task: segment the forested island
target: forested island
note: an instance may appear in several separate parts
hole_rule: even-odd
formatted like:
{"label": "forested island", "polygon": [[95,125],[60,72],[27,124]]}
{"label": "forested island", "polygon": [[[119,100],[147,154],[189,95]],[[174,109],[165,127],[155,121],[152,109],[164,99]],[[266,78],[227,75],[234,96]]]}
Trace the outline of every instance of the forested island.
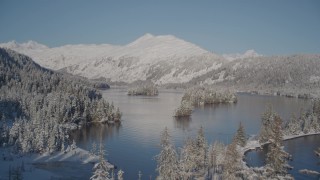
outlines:
{"label": "forested island", "polygon": [[237,99],[236,94],[228,91],[223,92],[221,91],[217,91],[216,89],[208,87],[195,87],[187,90],[182,97],[180,106],[175,110],[175,112],[174,116],[177,117],[187,117],[191,115],[193,107],[194,107],[217,104],[226,103],[236,103]]}
{"label": "forested island", "polygon": [[158,90],[155,85],[151,84],[146,84],[148,85],[144,85],[128,89],[128,93],[126,93],[130,96],[141,96],[139,95],[146,96],[157,96],[159,92],[158,91]]}

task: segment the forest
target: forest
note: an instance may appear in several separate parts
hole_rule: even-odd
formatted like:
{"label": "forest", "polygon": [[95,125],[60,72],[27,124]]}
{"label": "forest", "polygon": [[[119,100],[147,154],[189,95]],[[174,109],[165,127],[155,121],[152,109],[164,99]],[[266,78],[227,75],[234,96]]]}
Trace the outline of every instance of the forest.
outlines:
{"label": "forest", "polygon": [[109,122],[120,121],[121,117],[121,113],[119,109],[114,107],[113,103],[110,103],[103,99],[99,91],[92,87],[91,83],[85,79],[57,72],[44,68],[32,61],[32,59],[8,49],[0,48],[0,143],[2,147],[11,147],[13,151],[23,153],[34,152],[39,153],[48,152],[52,152],[64,149],[73,142],[69,137],[70,130],[78,128],[90,123],[99,122]]}

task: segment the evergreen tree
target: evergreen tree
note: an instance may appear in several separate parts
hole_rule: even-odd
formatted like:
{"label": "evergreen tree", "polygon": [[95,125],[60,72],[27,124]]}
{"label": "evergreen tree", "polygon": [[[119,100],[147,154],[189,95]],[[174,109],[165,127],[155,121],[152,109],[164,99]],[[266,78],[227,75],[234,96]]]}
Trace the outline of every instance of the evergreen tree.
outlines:
{"label": "evergreen tree", "polygon": [[302,129],[303,133],[307,134],[309,131],[310,126],[310,122],[307,114],[306,113],[302,113],[301,118],[300,116],[300,120],[302,123]]}
{"label": "evergreen tree", "polygon": [[105,155],[105,151],[103,147],[102,143],[100,143],[99,156],[99,162],[95,164],[94,168],[94,172],[90,179],[91,180],[111,180],[110,177],[109,173],[109,169],[106,161],[104,157]]}
{"label": "evergreen tree", "polygon": [[237,174],[241,169],[241,156],[238,150],[237,149],[237,143],[234,139],[232,142],[232,143],[227,146],[226,154],[224,159],[223,168],[223,179],[233,180],[237,179]]}
{"label": "evergreen tree", "polygon": [[316,133],[320,132],[320,122],[316,114],[312,113],[309,118],[310,118],[310,122],[309,127],[310,125],[308,133]]}
{"label": "evergreen tree", "polygon": [[320,118],[320,99],[315,99],[313,105],[312,110],[315,115],[319,118]]}
{"label": "evergreen tree", "polygon": [[224,161],[225,157],[225,153],[226,149],[223,143],[215,141],[213,145],[210,146],[208,154],[209,162],[209,168],[212,168],[213,170],[213,176],[215,176],[219,174],[221,174],[222,168]]}
{"label": "evergreen tree", "polygon": [[289,156],[289,154],[284,151],[282,145],[283,138],[282,129],[282,119],[278,116],[276,115],[271,125],[271,133],[272,133],[269,140],[270,144],[268,145],[267,162],[267,167],[270,171],[270,174],[273,178],[277,175],[286,175],[287,173],[287,169],[288,165],[287,161]]}
{"label": "evergreen tree", "polygon": [[286,124],[285,126],[284,133],[286,135],[297,135],[302,132],[302,130],[301,123],[297,117],[293,115],[290,119]]}
{"label": "evergreen tree", "polygon": [[73,150],[77,148],[76,141],[73,139],[71,146],[72,151]]}
{"label": "evergreen tree", "polygon": [[240,122],[237,132],[235,136],[235,140],[237,144],[238,145],[242,147],[244,147],[246,144],[247,139],[246,137],[244,128],[241,122]]}
{"label": "evergreen tree", "polygon": [[117,108],[117,109],[114,116],[114,120],[116,121],[120,121],[122,114],[123,113],[121,113],[119,108]]}
{"label": "evergreen tree", "polygon": [[141,180],[142,176],[142,174],[140,170],[138,173],[138,180]]}
{"label": "evergreen tree", "polygon": [[170,138],[171,138],[168,131],[167,126],[163,132],[162,131],[161,138],[161,149],[160,154],[156,156],[157,164],[157,170],[159,174],[159,178],[164,180],[171,179],[178,179],[179,175],[179,171],[177,155]]}
{"label": "evergreen tree", "polygon": [[118,180],[123,180],[123,177],[124,171],[123,171],[120,169],[117,174],[118,178]]}
{"label": "evergreen tree", "polygon": [[207,166],[207,151],[208,147],[206,139],[205,139],[203,127],[201,126],[199,130],[198,129],[198,133],[196,141],[196,150],[197,150],[195,162],[196,164],[196,170],[205,170],[205,169]]}
{"label": "evergreen tree", "polygon": [[196,166],[196,157],[197,153],[196,144],[194,140],[190,138],[188,138],[184,144],[183,148],[181,150],[180,159],[179,163],[181,171],[180,174],[183,179],[188,179],[192,178],[194,170],[195,170]]}
{"label": "evergreen tree", "polygon": [[97,146],[95,142],[92,143],[91,153],[92,155],[96,155],[97,150]]}
{"label": "evergreen tree", "polygon": [[262,124],[260,132],[259,139],[260,143],[265,143],[269,141],[271,134],[271,125],[274,120],[275,113],[273,111],[271,106],[269,106],[266,111],[262,115],[261,121],[262,119]]}

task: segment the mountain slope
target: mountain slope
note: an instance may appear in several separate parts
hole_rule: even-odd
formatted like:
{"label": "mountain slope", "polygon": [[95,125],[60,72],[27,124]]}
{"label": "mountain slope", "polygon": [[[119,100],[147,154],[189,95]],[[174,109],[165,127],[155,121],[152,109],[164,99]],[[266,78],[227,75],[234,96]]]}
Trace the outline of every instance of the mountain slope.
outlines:
{"label": "mountain slope", "polygon": [[28,43],[20,44],[14,43],[4,44],[0,44],[0,46],[9,46],[27,54],[34,56],[38,63],[50,68],[63,70],[72,74],[78,75],[93,79],[103,77],[109,82],[119,82],[132,83],[136,81],[150,81],[156,84],[161,85],[174,86],[178,84],[189,85],[202,84],[228,86],[247,91],[273,91],[272,93],[279,91],[292,94],[296,91],[303,94],[320,94],[319,89],[320,73],[320,55],[309,55],[273,56],[269,57],[260,55],[253,50],[249,50],[242,54],[232,54],[220,56],[209,52],[193,44],[170,35],[162,36],[156,36],[147,34],[124,46],[115,46],[106,44],[98,45],[70,45],[54,48],[48,48],[35,43]]}
{"label": "mountain slope", "polygon": [[53,48],[28,48],[22,45],[16,45],[0,44],[0,47],[8,47],[30,56],[38,63],[44,66],[55,70],[62,69],[70,73],[90,78],[98,78],[103,77],[112,82],[122,82],[131,83],[140,80],[150,80],[157,84],[176,83],[186,82],[197,76],[204,74],[209,70],[215,69],[221,66],[224,60],[219,56],[202,49],[195,45],[170,35],[160,36],[156,36],[147,34],[124,46],[117,46],[105,44],[99,45],[69,45]]}
{"label": "mountain slope", "polygon": [[247,91],[267,91],[275,93],[279,92],[284,94],[297,96],[299,94],[309,94],[320,95],[320,55],[306,55],[277,56],[248,58],[235,60],[222,66],[216,70],[208,72],[202,76],[196,77],[190,82],[195,83],[211,84],[233,87]]}
{"label": "mountain slope", "polygon": [[75,77],[57,72],[44,68],[32,61],[32,59],[24,55],[16,53],[15,51],[0,48],[0,140],[0,144],[15,145],[17,149],[26,152],[43,152],[47,149],[51,152],[64,147],[67,143],[67,135],[71,125],[77,126],[92,122],[102,121],[100,120],[112,121],[119,120],[120,116],[119,111],[115,112],[115,108],[103,99],[101,94],[82,78]]}

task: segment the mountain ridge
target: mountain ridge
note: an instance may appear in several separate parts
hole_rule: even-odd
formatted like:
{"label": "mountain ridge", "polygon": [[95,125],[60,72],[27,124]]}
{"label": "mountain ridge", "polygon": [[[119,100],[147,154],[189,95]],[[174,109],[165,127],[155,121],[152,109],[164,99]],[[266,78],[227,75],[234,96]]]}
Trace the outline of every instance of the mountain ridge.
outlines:
{"label": "mountain ridge", "polygon": [[[218,55],[212,53],[203,49],[198,46],[171,35],[166,35],[156,36],[148,33],[123,46],[116,46],[108,44],[94,45],[95,44],[86,45],[82,44],[76,45],[67,45],[59,47],[42,49],[28,48],[24,46],[8,46],[12,49],[31,57],[39,64],[51,69],[57,70],[61,69],[70,73],[83,76],[90,78],[98,78],[103,77],[113,81],[118,81],[128,83],[140,80],[148,80],[161,84],[170,82],[172,83],[187,82],[195,75],[199,75],[205,73],[204,69],[214,69],[222,64],[222,58]],[[164,76],[160,77],[149,69],[153,69]],[[0,47],[6,47],[7,44],[0,44]]]}
{"label": "mountain ridge", "polygon": [[[31,57],[39,64],[47,68],[63,71],[92,79],[104,78],[107,82],[112,83],[128,84],[140,81],[150,81],[158,85],[177,87],[197,85],[220,85],[226,87],[230,87],[245,91],[269,90],[272,94],[282,91],[291,94],[299,91],[300,94],[320,94],[320,75],[317,69],[320,69],[320,55],[307,55],[309,54],[282,56],[264,56],[253,50],[248,50],[242,54],[240,53],[225,55],[218,55],[202,49],[198,46],[170,35],[156,36],[147,33],[134,41],[123,46],[116,46],[108,44],[97,45],[93,44],[66,45],[61,47],[37,49],[26,45],[19,49],[19,44],[15,43],[11,43],[12,47],[17,47],[19,52],[27,55]],[[294,74],[299,73],[299,76]]]}

